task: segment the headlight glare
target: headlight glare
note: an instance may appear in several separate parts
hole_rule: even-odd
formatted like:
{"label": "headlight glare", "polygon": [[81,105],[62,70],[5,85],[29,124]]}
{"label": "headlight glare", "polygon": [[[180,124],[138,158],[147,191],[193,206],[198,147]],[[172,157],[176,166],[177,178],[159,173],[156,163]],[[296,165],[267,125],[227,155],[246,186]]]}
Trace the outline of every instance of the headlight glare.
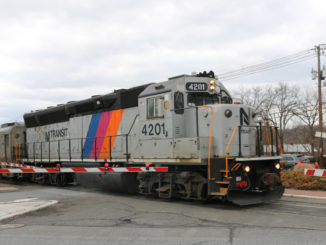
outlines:
{"label": "headlight glare", "polygon": [[250,166],[245,166],[244,169],[245,172],[249,173],[250,171]]}

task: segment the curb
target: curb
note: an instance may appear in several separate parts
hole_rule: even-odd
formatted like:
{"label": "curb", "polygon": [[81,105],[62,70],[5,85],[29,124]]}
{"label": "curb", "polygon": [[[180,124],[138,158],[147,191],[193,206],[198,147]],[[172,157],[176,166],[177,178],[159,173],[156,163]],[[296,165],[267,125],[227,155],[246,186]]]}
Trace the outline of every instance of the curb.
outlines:
{"label": "curb", "polygon": [[313,199],[317,199],[326,200],[326,197],[312,196],[303,195],[289,194],[283,194],[283,196],[288,197],[302,198]]}
{"label": "curb", "polygon": [[[17,212],[12,213],[0,216],[0,222],[2,221],[13,217],[23,215],[32,212],[49,207],[50,206],[57,204],[59,202],[56,200],[50,200],[46,203],[42,204],[36,207],[31,208],[26,210],[24,210]],[[30,201],[33,201],[33,199],[30,199]],[[24,200],[24,202],[27,202],[27,200]],[[15,202],[17,201],[12,201]],[[11,202],[6,202],[9,203]]]}

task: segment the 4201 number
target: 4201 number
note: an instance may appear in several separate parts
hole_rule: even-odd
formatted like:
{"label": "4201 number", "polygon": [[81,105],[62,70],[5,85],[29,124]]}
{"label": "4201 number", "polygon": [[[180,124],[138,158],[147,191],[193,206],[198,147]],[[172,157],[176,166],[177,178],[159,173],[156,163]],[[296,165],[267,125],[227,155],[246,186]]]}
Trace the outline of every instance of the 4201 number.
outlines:
{"label": "4201 number", "polygon": [[155,125],[153,124],[145,124],[142,129],[142,135],[143,133],[146,137],[147,135],[151,136],[163,134],[164,136],[165,132],[165,124],[163,123],[156,123]]}

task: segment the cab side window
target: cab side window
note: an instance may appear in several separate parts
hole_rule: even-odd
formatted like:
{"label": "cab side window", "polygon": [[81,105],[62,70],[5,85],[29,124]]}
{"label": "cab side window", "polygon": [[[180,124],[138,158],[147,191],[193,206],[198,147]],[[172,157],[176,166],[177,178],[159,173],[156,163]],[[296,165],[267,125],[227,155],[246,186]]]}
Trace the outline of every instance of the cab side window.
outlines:
{"label": "cab side window", "polygon": [[159,97],[147,98],[146,102],[147,106],[147,119],[163,118],[164,116],[163,112],[164,98],[163,96],[157,96]]}
{"label": "cab side window", "polygon": [[175,113],[178,114],[183,114],[184,112],[184,97],[183,93],[179,92],[175,92],[174,95],[174,105]]}
{"label": "cab side window", "polygon": [[224,91],[222,91],[221,95],[222,93],[222,103],[228,104],[232,104],[232,100],[228,94]]}

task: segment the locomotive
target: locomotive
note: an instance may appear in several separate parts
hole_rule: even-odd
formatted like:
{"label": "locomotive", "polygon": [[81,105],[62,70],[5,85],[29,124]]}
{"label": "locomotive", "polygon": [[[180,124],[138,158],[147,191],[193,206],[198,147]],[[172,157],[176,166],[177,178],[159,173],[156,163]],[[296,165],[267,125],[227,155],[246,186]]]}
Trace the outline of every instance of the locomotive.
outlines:
{"label": "locomotive", "polygon": [[[25,128],[16,144],[2,139],[8,138],[12,129],[22,125],[7,125],[5,130],[0,130],[0,161],[16,161],[35,166],[54,166],[59,163],[63,166],[104,166],[104,164],[117,167],[150,165],[158,167],[163,166],[170,170],[166,173],[136,173],[119,175],[118,180],[123,183],[112,184],[134,189],[136,192],[147,195],[156,195],[162,198],[176,198],[200,200],[215,198],[227,200],[239,205],[245,205],[268,202],[280,199],[284,191],[280,178],[281,160],[277,128],[261,122],[252,107],[233,101],[228,91],[212,71],[197,74],[176,76],[159,83],[151,83],[127,89],[120,89],[105,95],[98,95],[82,101],[73,101],[45,109],[24,114]],[[42,174],[32,177],[42,181],[63,185],[75,178],[72,174],[62,174],[52,175]],[[103,179],[118,178],[102,173],[93,178]]]}

